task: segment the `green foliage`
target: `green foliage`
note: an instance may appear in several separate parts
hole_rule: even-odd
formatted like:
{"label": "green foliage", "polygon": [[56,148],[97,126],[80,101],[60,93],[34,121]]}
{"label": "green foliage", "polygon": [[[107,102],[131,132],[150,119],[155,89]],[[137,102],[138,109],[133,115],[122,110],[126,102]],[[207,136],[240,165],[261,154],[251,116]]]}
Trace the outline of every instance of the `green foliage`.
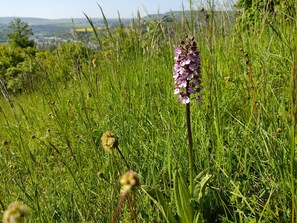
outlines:
{"label": "green foliage", "polygon": [[8,29],[10,29],[10,33],[7,34],[8,42],[12,45],[18,47],[25,48],[30,47],[34,47],[34,40],[31,40],[30,38],[33,34],[33,32],[31,28],[29,27],[28,23],[22,21],[21,19],[17,18],[9,22]]}
{"label": "green foliage", "polygon": [[245,10],[249,10],[250,9],[264,11],[274,12],[276,7],[277,7],[281,4],[281,0],[244,0],[241,0],[237,1],[237,7],[242,8]]}
{"label": "green foliage", "polygon": [[31,48],[27,48],[25,51],[20,48],[16,48],[3,45],[5,46],[0,46],[1,51],[0,52],[0,77],[6,84],[7,89],[12,92],[27,92],[32,91],[34,86],[36,77],[35,76],[37,72],[38,68],[37,64],[31,58],[35,55],[35,49]]}
{"label": "green foliage", "polygon": [[91,64],[91,51],[85,44],[81,43],[65,43],[58,46],[58,47],[53,53],[54,57],[53,72],[56,76],[54,77],[52,74],[52,78],[56,78],[58,80],[68,81],[74,78],[77,78],[84,72],[85,68]]}
{"label": "green foliage", "polygon": [[21,19],[16,19],[11,21],[8,27],[10,31],[7,35],[10,45],[8,46],[4,45],[0,46],[0,77],[3,82],[8,90],[14,92],[21,92],[32,91],[33,84],[35,77],[37,66],[32,59],[35,56],[34,41],[28,38],[33,34],[27,23],[21,21]]}
{"label": "green foliage", "polygon": [[241,11],[237,19],[237,26],[243,26],[242,28],[246,30],[253,30],[255,26],[259,26],[262,25],[261,21],[267,22],[265,21],[267,20],[272,23],[276,21],[284,20],[282,21],[287,23],[287,22],[291,23],[294,19],[296,11],[295,12],[296,7],[295,0],[288,0],[290,1],[280,0],[238,0],[235,6]]}
{"label": "green foliage", "polygon": [[209,199],[207,195],[207,190],[208,184],[212,176],[206,172],[208,170],[204,170],[195,177],[195,188],[193,196],[190,193],[189,187],[187,186],[186,182],[182,176],[177,176],[179,175],[175,173],[174,180],[173,190],[175,207],[173,209],[168,206],[168,201],[166,201],[162,192],[155,188],[150,190],[148,187],[143,187],[143,189],[149,196],[160,208],[164,218],[169,223],[179,222],[182,223],[196,223],[205,222],[202,214],[207,213],[209,207],[205,205],[205,200]]}

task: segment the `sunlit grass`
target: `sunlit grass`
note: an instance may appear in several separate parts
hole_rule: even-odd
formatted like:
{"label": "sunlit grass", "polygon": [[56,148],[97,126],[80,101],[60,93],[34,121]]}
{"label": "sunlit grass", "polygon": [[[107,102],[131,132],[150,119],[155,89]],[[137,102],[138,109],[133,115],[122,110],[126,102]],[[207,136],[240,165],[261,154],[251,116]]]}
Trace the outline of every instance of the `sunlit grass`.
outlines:
{"label": "sunlit grass", "polygon": [[[101,135],[108,130],[116,134],[119,140],[119,147],[131,169],[139,174],[141,184],[145,191],[158,190],[163,194],[170,209],[176,213],[173,186],[176,173],[188,177],[187,139],[184,109],[173,94],[173,50],[187,31],[187,24],[175,21],[169,29],[160,19],[144,32],[136,20],[130,27],[110,31],[113,38],[107,38],[105,33],[98,36],[105,50],[75,54],[75,48],[60,47],[54,61],[57,67],[44,67],[45,72],[49,76],[43,80],[43,84],[36,93],[10,95],[10,105],[4,97],[0,98],[0,204],[3,211],[13,200],[23,200],[31,210],[28,222],[110,222],[120,196],[119,178],[127,169],[125,161],[118,157],[118,168],[114,162],[116,154],[106,153],[101,144]],[[202,106],[191,106],[195,174],[202,173],[196,179],[197,185],[205,175],[210,177],[201,200],[193,200],[194,207],[201,210],[205,222],[290,222],[292,211],[297,208],[292,205],[292,192],[296,172],[291,169],[295,163],[292,137],[294,128],[292,120],[292,79],[294,43],[280,38],[276,31],[297,33],[295,28],[276,25],[273,30],[268,26],[258,28],[264,32],[241,32],[232,29],[223,33],[209,20],[210,26],[197,28],[195,36],[199,46],[202,63]],[[142,189],[135,192],[137,197],[137,222],[165,222],[158,204],[154,203]],[[118,219],[123,222],[133,221],[131,205],[133,199],[131,195],[122,205]]]}
{"label": "sunlit grass", "polygon": [[[93,29],[89,27],[87,28],[78,28],[74,30],[77,32],[93,32]],[[101,27],[98,27],[97,29],[98,31],[103,30],[105,29]]]}

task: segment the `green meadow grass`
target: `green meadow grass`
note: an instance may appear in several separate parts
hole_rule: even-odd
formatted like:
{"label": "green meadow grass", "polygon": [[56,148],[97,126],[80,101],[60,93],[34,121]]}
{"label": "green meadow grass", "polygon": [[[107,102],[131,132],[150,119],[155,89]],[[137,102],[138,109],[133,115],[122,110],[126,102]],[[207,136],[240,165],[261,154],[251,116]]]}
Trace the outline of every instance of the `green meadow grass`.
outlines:
{"label": "green meadow grass", "polygon": [[[151,30],[143,33],[136,22],[129,29],[110,33],[109,37],[98,39],[105,43],[103,51],[96,52],[79,66],[73,66],[69,81],[60,83],[51,77],[53,70],[43,68],[49,77],[43,81],[42,86],[34,93],[10,96],[10,105],[4,97],[0,98],[0,206],[3,211],[13,200],[20,200],[27,204],[31,211],[26,222],[109,222],[120,197],[119,173],[113,158],[117,156],[121,174],[127,171],[124,163],[117,154],[108,154],[101,146],[101,135],[108,130],[112,131],[119,137],[119,147],[132,169],[139,174],[142,186],[146,188],[156,188],[164,194],[170,208],[175,212],[173,189],[173,177],[176,172],[188,177],[186,122],[184,105],[180,104],[173,93],[173,59],[174,49],[186,33],[193,33],[199,45],[202,67],[202,105],[191,104],[195,175],[203,171],[212,175],[200,205],[205,222],[293,222],[296,214],[296,174],[295,167],[296,121],[293,117],[296,113],[296,91],[292,84],[297,79],[296,68],[296,25],[286,26],[282,22],[271,25],[263,23],[251,32],[233,28],[225,31],[210,19],[207,26],[189,30],[186,23],[175,22],[169,30],[159,20]],[[137,222],[165,222],[158,206],[140,188],[137,192]],[[118,222],[132,222],[129,199],[121,208]],[[98,173],[103,173],[107,180],[102,179]]]}

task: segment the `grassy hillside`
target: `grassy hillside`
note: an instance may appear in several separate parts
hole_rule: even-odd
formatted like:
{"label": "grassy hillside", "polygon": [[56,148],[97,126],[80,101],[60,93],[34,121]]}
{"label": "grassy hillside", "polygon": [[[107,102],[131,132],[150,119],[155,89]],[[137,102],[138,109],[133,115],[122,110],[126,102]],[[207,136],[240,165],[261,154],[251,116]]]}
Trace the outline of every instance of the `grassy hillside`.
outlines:
{"label": "grassy hillside", "polygon": [[[277,17],[264,15],[247,28],[240,23],[233,27],[232,18],[227,17],[217,22],[215,13],[206,12],[203,23],[187,19],[173,19],[169,24],[159,19],[148,23],[138,18],[128,27],[111,30],[107,26],[104,33],[98,33],[97,40],[101,47],[97,52],[77,43],[61,45],[54,53],[37,52],[35,57],[27,60],[30,66],[36,65],[34,89],[25,93],[13,94],[1,88],[5,96],[0,98],[0,186],[0,208],[4,211],[11,202],[19,199],[31,209],[27,222],[110,222],[118,210],[117,222],[167,222],[194,222],[193,215],[198,222],[293,222],[296,217],[296,121],[297,117],[296,22],[289,23],[284,13]],[[194,191],[188,193],[191,178],[189,166],[186,107],[176,99],[173,82],[174,50],[184,38],[185,33],[195,37],[200,51],[203,90],[201,92],[202,106],[191,100],[191,114],[193,153]],[[141,186],[125,195],[118,178],[130,169],[138,173]],[[101,144],[101,137],[108,129],[118,136],[119,145],[112,153],[106,152]],[[121,198],[125,199],[124,203],[119,202]]]}

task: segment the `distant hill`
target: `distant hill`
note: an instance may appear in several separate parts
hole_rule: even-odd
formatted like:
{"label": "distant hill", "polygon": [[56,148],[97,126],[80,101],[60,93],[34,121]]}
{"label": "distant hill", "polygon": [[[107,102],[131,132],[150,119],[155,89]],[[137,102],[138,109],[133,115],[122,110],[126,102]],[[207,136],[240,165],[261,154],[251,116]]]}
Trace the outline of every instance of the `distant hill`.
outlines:
{"label": "distant hill", "polygon": [[[52,19],[36,18],[28,17],[0,17],[0,24],[4,25],[8,25],[9,24],[11,20],[18,18],[32,26],[52,25],[59,26],[84,26],[84,27],[89,24],[87,19],[85,18],[72,18]],[[97,25],[104,24],[104,22],[102,18],[92,18],[93,23]],[[108,21],[112,23],[117,22],[119,22],[117,18],[113,19],[108,19]],[[121,19],[123,23],[132,21],[130,20],[132,19]]]}
{"label": "distant hill", "polygon": [[[16,18],[21,18],[22,21],[27,22],[31,26],[51,25],[58,26],[67,26],[72,27],[74,26],[78,28],[85,27],[89,25],[87,18],[73,18],[51,19],[38,18],[28,17],[0,17],[0,25],[8,25],[10,21]],[[178,20],[182,18],[182,15],[189,19],[191,12],[189,11],[169,11],[169,12],[158,14],[150,14],[144,17],[145,20],[162,18],[165,17],[172,17]],[[234,18],[237,12],[238,11],[215,11],[214,14],[217,17],[223,16],[223,17],[227,16],[230,18]],[[104,24],[103,18],[91,18],[94,24],[99,26]],[[194,15],[199,17],[205,15],[208,11],[194,11]],[[132,20],[132,18],[121,18],[121,22],[124,24],[130,23]],[[118,18],[109,18],[108,21],[111,25],[112,24],[118,23]]]}
{"label": "distant hill", "polygon": [[[10,22],[11,21],[17,18],[19,18],[23,21],[29,24],[30,28],[32,28],[33,32],[35,36],[52,36],[64,38],[70,38],[70,31],[73,29],[83,28],[87,28],[91,27],[87,19],[85,18],[79,18],[49,19],[39,18],[25,17],[0,17],[0,42],[6,42],[6,35],[8,31],[7,27]],[[104,20],[101,18],[92,18],[92,21],[96,27],[100,27],[104,26]],[[118,19],[108,19],[108,23],[112,26],[118,24]],[[121,19],[122,24],[130,24],[132,19]]]}
{"label": "distant hill", "polygon": [[[50,19],[27,17],[20,17],[21,20],[28,23],[33,32],[35,36],[34,38],[53,37],[58,37],[63,39],[67,39],[71,38],[71,30],[76,29],[86,28],[86,29],[91,27],[87,19],[88,18],[76,18]],[[171,11],[166,13],[158,14],[151,14],[141,18],[147,21],[158,19],[161,19],[165,22],[171,22],[175,20],[187,19],[191,18],[191,11]],[[223,21],[225,25],[232,26],[235,22],[236,11],[215,11],[214,14],[215,20],[217,24],[222,24]],[[0,42],[6,42],[6,35],[9,30],[7,28],[8,24],[14,19],[19,17],[4,17],[0,17]],[[206,24],[207,17],[208,11],[194,11],[193,13],[195,20],[195,24],[202,25]],[[92,18],[92,22],[94,23],[95,27],[101,27],[105,26],[103,18]],[[107,23],[111,26],[115,26],[119,24],[118,18],[109,18]],[[126,19],[121,19],[121,23],[126,26],[132,22],[132,18]]]}
{"label": "distant hill", "polygon": [[[146,20],[155,19],[165,19],[165,21],[177,20],[181,20],[182,18],[189,19],[191,18],[191,11],[172,11],[161,14],[151,14],[144,17],[142,18]],[[237,12],[238,11],[214,11],[213,14],[217,22],[221,21],[225,21],[227,20],[230,24],[231,25],[235,23],[235,19]],[[207,11],[194,11],[193,14],[195,20],[198,23],[204,24],[206,21],[207,15],[211,12]]]}
{"label": "distant hill", "polygon": [[7,25],[9,24],[11,20],[18,18],[21,18],[21,20],[30,24],[39,23],[41,23],[47,20],[47,19],[38,18],[28,17],[0,17],[0,23],[3,24]]}

